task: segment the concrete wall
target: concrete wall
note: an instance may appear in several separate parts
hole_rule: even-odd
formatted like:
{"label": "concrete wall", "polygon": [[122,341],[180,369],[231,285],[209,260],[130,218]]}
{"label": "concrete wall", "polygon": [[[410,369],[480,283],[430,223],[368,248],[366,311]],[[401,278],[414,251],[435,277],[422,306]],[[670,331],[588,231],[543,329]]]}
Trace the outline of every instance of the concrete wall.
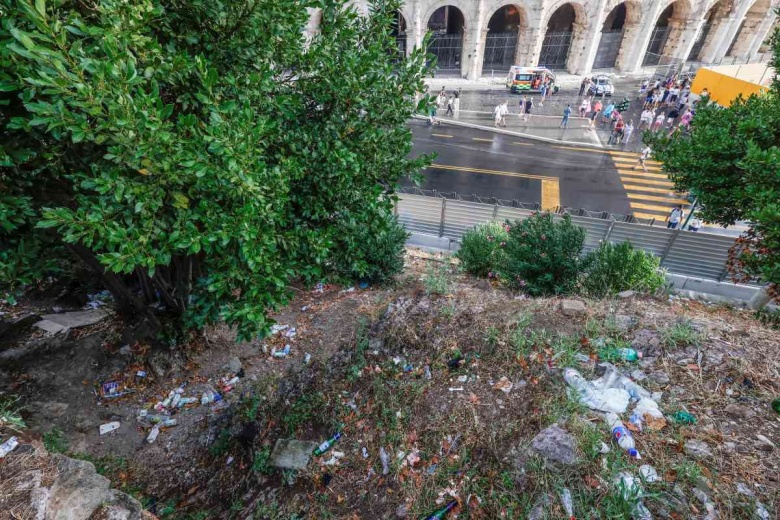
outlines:
{"label": "concrete wall", "polygon": [[[674,4],[674,13],[668,23],[668,37],[661,53],[666,58],[684,61],[688,56],[711,11],[714,18],[699,56],[704,63],[711,63],[721,59],[727,54],[744,59],[756,54],[775,23],[774,9],[780,4],[780,0],[626,0],[627,15],[615,69],[622,72],[638,72],[641,68],[651,36],[660,16],[669,5]],[[463,43],[461,56],[460,75],[473,80],[482,75],[484,54],[489,20],[498,9],[511,4],[521,11],[521,23],[515,55],[516,64],[531,66],[538,63],[548,22],[552,14],[560,7],[568,3],[573,6],[576,16],[573,26],[573,37],[565,67],[570,73],[589,74],[598,55],[603,23],[610,11],[623,2],[619,0],[430,0],[407,0],[401,11],[406,23],[407,50],[420,44],[427,30],[428,20],[438,8],[449,5],[458,8],[464,16]],[[353,4],[362,11],[366,10],[366,0],[352,0]],[[316,12],[307,31],[312,35],[316,30]]]}

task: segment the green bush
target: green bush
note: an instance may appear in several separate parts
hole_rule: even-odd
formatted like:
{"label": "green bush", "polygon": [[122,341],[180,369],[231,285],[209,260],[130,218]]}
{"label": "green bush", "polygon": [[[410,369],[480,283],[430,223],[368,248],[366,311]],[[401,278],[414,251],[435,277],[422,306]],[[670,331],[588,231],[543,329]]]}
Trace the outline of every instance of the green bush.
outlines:
{"label": "green bush", "polygon": [[528,218],[510,225],[509,236],[499,274],[503,282],[513,288],[519,289],[533,296],[570,293],[575,289],[582,269],[583,261],[580,256],[585,240],[585,230],[573,224],[569,216],[565,215],[561,221],[555,222],[552,215],[548,213],[535,213]]}
{"label": "green bush", "polygon": [[656,292],[665,285],[665,279],[660,267],[660,260],[651,254],[634,248],[628,241],[618,244],[604,242],[594,251],[587,256],[585,261],[587,268],[582,284],[584,292],[589,296],[599,298],[629,290],[644,292]]}
{"label": "green bush", "polygon": [[504,247],[508,239],[508,233],[505,225],[497,222],[490,222],[485,224],[481,224],[466,232],[463,237],[460,249],[456,255],[460,262],[462,267],[466,272],[475,276],[484,277],[495,271],[503,262]]}
{"label": "green bush", "polygon": [[372,284],[380,284],[388,282],[403,269],[404,261],[405,242],[409,235],[392,213],[380,212],[373,217],[366,220],[349,220],[343,223],[335,240],[333,267],[337,276],[353,280],[364,280]]}

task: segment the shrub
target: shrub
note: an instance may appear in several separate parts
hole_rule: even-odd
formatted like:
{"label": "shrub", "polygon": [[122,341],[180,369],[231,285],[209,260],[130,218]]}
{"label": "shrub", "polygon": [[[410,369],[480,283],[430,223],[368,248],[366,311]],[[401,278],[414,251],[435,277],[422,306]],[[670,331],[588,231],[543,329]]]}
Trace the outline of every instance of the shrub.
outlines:
{"label": "shrub", "polygon": [[388,282],[403,269],[404,261],[405,242],[409,235],[393,214],[380,212],[372,218],[365,220],[351,220],[341,225],[334,250],[335,255],[333,265],[336,275],[351,280],[364,280],[376,285]]}
{"label": "shrub", "polygon": [[499,274],[503,281],[511,287],[520,289],[533,296],[568,293],[575,289],[582,266],[581,254],[585,238],[585,230],[573,224],[569,216],[565,215],[561,221],[555,222],[552,215],[548,213],[535,213],[528,218],[510,225],[509,236]]}
{"label": "shrub", "polygon": [[636,249],[628,242],[613,244],[605,242],[586,257],[587,270],[583,282],[583,290],[587,295],[598,298],[616,294],[622,291],[631,290],[643,292],[656,292],[665,285],[665,279],[663,273],[660,269],[660,260],[650,253]]}
{"label": "shrub", "polygon": [[423,281],[427,295],[444,295],[450,292],[450,284],[447,265],[440,265],[436,267],[429,265],[426,271],[426,275]]}
{"label": "shrub", "polygon": [[490,272],[494,272],[501,264],[504,251],[502,244],[505,245],[508,239],[508,233],[504,224],[496,222],[490,222],[485,224],[481,224],[466,232],[463,237],[460,249],[456,255],[460,262],[462,267],[466,272],[475,276],[486,277]]}

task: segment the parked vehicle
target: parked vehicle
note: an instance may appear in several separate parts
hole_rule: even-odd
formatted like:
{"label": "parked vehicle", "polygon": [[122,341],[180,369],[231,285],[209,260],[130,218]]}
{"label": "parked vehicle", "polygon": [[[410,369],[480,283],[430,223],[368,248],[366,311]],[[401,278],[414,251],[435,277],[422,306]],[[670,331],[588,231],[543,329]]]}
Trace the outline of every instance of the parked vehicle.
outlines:
{"label": "parked vehicle", "polygon": [[558,88],[555,84],[556,80],[555,76],[549,69],[541,67],[532,67],[512,66],[509,71],[506,84],[507,88],[513,93],[539,92],[542,86],[546,81],[548,84],[548,90],[550,94],[557,92]]}
{"label": "parked vehicle", "polygon": [[592,79],[591,84],[589,88],[589,94],[596,96],[612,96],[614,93],[614,87],[611,80],[608,76],[597,76]]}

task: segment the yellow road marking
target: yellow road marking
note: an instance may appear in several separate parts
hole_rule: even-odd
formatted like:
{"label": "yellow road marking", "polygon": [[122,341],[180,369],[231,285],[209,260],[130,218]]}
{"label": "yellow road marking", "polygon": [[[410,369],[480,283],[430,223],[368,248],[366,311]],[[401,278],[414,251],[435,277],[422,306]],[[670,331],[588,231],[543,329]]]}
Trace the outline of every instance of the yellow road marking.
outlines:
{"label": "yellow road marking", "polygon": [[637,213],[633,213],[634,216],[638,218],[652,219],[661,220],[664,218],[660,216],[655,214],[651,214],[638,212]]}
{"label": "yellow road marking", "polygon": [[431,164],[431,168],[450,170],[471,172],[514,177],[541,180],[553,180],[558,182],[559,178],[553,177],[502,171],[456,166],[435,163]]}
{"label": "yellow road marking", "polygon": [[667,188],[660,188],[648,187],[637,185],[628,184],[624,183],[623,186],[627,191],[635,190],[640,191],[655,193],[669,194],[671,196],[680,196],[673,189],[671,190]]}
{"label": "yellow road marking", "polygon": [[[636,164],[637,164],[637,160],[625,159],[613,158],[613,162],[615,163],[615,166],[619,168],[623,167],[631,167]],[[659,172],[663,171],[661,166],[652,165],[648,162],[646,162],[646,166],[648,171],[652,171]]]}
{"label": "yellow road marking", "polygon": [[617,167],[617,170],[619,174],[635,175],[640,174],[646,177],[660,179],[667,179],[668,181],[668,176],[664,173],[654,173],[644,172],[640,169],[626,169]]}
{"label": "yellow road marking", "polygon": [[445,134],[432,133],[431,135],[433,136],[447,138],[451,138],[454,136]]}
{"label": "yellow road marking", "polygon": [[637,203],[631,202],[630,204],[632,209],[636,208],[637,209],[641,209],[653,211],[657,211],[663,213],[664,215],[668,214],[671,210],[673,206],[662,206],[649,204]]}
{"label": "yellow road marking", "polygon": [[494,141],[491,139],[478,138],[474,137],[473,140],[477,141],[490,142],[492,143]]}
{"label": "yellow road marking", "polygon": [[560,206],[560,196],[559,181],[557,180],[541,180],[541,204],[543,210],[551,210],[559,206]]}
{"label": "yellow road marking", "polygon": [[590,152],[597,153],[609,153],[609,150],[603,150],[587,148],[564,146],[553,145],[552,147],[554,148],[567,150],[580,151]]}
{"label": "yellow road marking", "polygon": [[607,151],[610,155],[623,156],[638,158],[640,154],[635,152],[624,152],[608,150]]}
{"label": "yellow road marking", "polygon": [[680,204],[687,205],[688,201],[687,200],[669,197],[662,197],[629,192],[627,195],[629,199],[639,199],[649,201],[663,202],[668,203],[674,205]]}
{"label": "yellow road marking", "polygon": [[631,183],[640,183],[644,185],[666,186],[672,189],[674,185],[671,181],[667,181],[659,180],[649,179],[640,174],[619,174],[621,181]]}

